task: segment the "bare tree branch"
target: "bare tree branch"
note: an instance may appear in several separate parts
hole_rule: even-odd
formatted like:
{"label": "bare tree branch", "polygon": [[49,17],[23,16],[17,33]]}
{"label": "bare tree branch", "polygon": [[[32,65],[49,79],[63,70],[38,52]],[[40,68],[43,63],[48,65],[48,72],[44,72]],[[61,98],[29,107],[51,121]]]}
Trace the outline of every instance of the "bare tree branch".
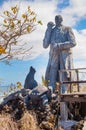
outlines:
{"label": "bare tree branch", "polygon": [[[3,18],[3,23],[0,27],[0,61],[5,60],[7,60],[15,58],[15,54],[17,59],[18,57],[21,53],[23,58],[28,54],[29,56],[29,52],[32,48],[33,50],[33,47],[31,47],[28,49],[24,47],[25,45],[25,43],[19,47],[18,43],[19,45],[18,39],[23,35],[33,33],[31,32],[35,31],[37,25],[42,23],[38,21],[37,20],[35,12],[32,11],[28,5],[27,11],[20,16],[18,18],[19,12],[19,8],[18,6],[14,6],[13,8],[12,6],[10,11],[5,11],[4,10],[3,15],[0,16],[1,17]],[[18,49],[17,47],[18,45]],[[15,48],[16,46],[16,50]]]}

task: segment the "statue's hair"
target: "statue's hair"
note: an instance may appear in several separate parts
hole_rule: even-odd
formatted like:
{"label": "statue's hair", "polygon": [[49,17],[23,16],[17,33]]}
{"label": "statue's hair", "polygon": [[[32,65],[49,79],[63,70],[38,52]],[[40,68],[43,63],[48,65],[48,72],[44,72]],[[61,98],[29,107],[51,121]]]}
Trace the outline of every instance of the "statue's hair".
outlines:
{"label": "statue's hair", "polygon": [[63,19],[61,15],[56,15],[55,17],[55,21],[57,19],[59,19],[62,23]]}

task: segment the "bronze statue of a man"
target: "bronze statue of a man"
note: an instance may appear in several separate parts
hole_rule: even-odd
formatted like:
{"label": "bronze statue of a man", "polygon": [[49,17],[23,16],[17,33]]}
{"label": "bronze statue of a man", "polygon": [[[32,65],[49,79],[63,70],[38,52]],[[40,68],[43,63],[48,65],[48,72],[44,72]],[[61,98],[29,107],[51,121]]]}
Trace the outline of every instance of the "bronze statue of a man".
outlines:
{"label": "bronze statue of a man", "polygon": [[[53,22],[49,22],[47,25],[47,30],[46,30],[43,42],[43,46],[44,48],[48,48],[50,44],[50,46],[49,59],[47,68],[46,70],[45,79],[50,81],[48,85],[51,86],[52,86],[54,92],[56,84],[57,81],[59,81],[59,77],[58,70],[63,69],[71,69],[73,68],[73,64],[72,49],[72,48],[77,45],[76,44],[75,37],[71,28],[63,25],[62,24],[63,19],[61,15],[56,15],[55,18],[55,25]],[[66,79],[68,78],[68,74],[66,72],[66,76],[64,73],[62,77],[64,80],[64,78]],[[63,91],[64,93],[66,88],[63,85],[62,89],[62,93]]]}

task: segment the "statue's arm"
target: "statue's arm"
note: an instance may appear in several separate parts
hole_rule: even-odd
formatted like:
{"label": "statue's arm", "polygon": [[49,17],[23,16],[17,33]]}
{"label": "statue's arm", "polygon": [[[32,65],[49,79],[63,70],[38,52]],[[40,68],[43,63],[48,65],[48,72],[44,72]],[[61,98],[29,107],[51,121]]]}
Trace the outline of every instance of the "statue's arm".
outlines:
{"label": "statue's arm", "polygon": [[50,43],[50,39],[53,26],[54,26],[54,23],[53,22],[49,22],[47,25],[47,27],[43,41],[43,47],[46,48],[48,47]]}
{"label": "statue's arm", "polygon": [[65,43],[61,43],[60,42],[59,47],[61,50],[66,49],[72,48],[72,47],[76,46],[76,43],[74,34],[71,28],[68,28],[67,35],[67,41],[63,42]]}
{"label": "statue's arm", "polygon": [[51,30],[47,29],[45,33],[45,35],[43,41],[43,47],[46,48],[49,46],[50,42],[50,40]]}

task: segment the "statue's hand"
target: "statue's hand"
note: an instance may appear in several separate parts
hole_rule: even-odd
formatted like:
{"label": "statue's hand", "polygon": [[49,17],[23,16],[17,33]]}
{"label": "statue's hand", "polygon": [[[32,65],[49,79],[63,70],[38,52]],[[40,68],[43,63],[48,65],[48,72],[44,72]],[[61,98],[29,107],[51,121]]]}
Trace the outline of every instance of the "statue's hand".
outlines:
{"label": "statue's hand", "polygon": [[54,43],[53,46],[55,48],[57,48],[58,44],[56,43]]}
{"label": "statue's hand", "polygon": [[59,50],[59,44],[58,43],[54,43],[53,46],[54,50]]}
{"label": "statue's hand", "polygon": [[55,24],[52,22],[48,22],[47,27],[49,28],[47,29],[52,29],[52,28]]}

